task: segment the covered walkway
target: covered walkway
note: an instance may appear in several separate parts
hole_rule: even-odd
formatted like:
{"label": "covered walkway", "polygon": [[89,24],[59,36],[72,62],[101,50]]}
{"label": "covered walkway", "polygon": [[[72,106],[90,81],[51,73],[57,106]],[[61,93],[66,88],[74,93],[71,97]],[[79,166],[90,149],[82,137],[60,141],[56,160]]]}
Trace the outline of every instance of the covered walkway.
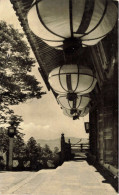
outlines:
{"label": "covered walkway", "polygon": [[[102,175],[92,166],[91,166],[84,160],[79,159],[81,160],[74,161],[70,161],[66,162],[61,166],[56,169],[46,170],[42,170],[35,173],[33,172],[20,172],[16,173],[12,172],[6,172],[0,173],[0,178],[2,178],[1,181],[0,194],[18,194],[25,195],[27,194],[32,195],[30,194],[37,195],[113,195],[117,194],[117,193],[112,186],[108,183],[106,181]],[[9,179],[12,178],[11,180]],[[9,187],[8,185],[9,182]]]}

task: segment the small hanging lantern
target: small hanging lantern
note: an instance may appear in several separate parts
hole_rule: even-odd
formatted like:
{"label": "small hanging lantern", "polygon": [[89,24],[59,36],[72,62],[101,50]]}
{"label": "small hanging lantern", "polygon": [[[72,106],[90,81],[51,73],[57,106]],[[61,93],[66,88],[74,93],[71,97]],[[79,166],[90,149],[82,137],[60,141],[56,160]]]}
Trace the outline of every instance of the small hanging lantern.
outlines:
{"label": "small hanging lantern", "polygon": [[85,128],[86,133],[89,133],[90,129],[90,127],[89,122],[84,122]]}
{"label": "small hanging lantern", "polygon": [[59,95],[57,98],[57,100],[60,105],[63,109],[67,109],[71,110],[72,113],[76,111],[74,110],[81,110],[85,108],[88,104],[90,100],[91,99],[87,96],[80,96],[76,94],[70,94],[75,96],[72,96],[72,98],[65,95]]}
{"label": "small hanging lantern", "polygon": [[[69,47],[69,41],[71,46],[73,43],[73,39],[77,39],[80,45],[94,45],[98,43],[102,39],[112,30],[116,22],[117,18],[117,8],[114,3],[110,0],[74,0],[36,0],[29,11],[27,17],[29,26],[33,32],[45,42],[49,45],[54,47],[61,48],[65,45],[65,48]],[[67,45],[67,39],[68,41],[68,46]]]}
{"label": "small hanging lantern", "polygon": [[69,65],[64,65],[60,67],[58,67],[52,70],[49,75],[49,82],[51,86],[54,90],[56,93],[61,94],[69,94],[76,93],[80,94],[80,95],[89,93],[93,90],[95,86],[97,81],[92,70],[90,68],[82,66],[79,67],[79,66],[75,64],[71,64]]}

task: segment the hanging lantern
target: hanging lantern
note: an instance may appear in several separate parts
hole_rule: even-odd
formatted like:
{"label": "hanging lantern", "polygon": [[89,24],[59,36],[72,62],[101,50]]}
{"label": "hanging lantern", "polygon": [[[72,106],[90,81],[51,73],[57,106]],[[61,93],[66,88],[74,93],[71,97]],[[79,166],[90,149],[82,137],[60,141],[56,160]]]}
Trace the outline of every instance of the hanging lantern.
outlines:
{"label": "hanging lantern", "polygon": [[90,129],[90,125],[89,122],[85,122],[84,125],[85,125],[85,129],[86,133],[89,133]]}
{"label": "hanging lantern", "polygon": [[88,46],[89,45],[95,45],[110,32],[113,28],[116,22],[117,18],[117,8],[114,3],[110,0],[59,0],[36,0],[29,11],[27,17],[29,26],[34,33],[50,46],[63,48],[64,43],[67,48],[67,39],[69,45],[69,39],[72,45],[72,40],[76,38],[79,42],[79,44]]}
{"label": "hanging lantern", "polygon": [[16,134],[16,129],[12,124],[9,128],[8,126],[8,136],[13,138]]}
{"label": "hanging lantern", "polygon": [[60,67],[54,69],[50,72],[49,77],[49,82],[51,86],[54,90],[56,93],[61,94],[66,94],[77,93],[81,95],[84,94],[86,94],[90,92],[94,89],[95,86],[97,81],[96,78],[95,78],[92,70],[86,67],[80,66],[79,68],[79,66],[75,64],[72,64],[68,65],[64,65]]}
{"label": "hanging lantern", "polygon": [[73,99],[68,99],[66,95],[59,95],[57,98],[57,100],[60,105],[63,109],[67,109],[71,110],[71,113],[74,113],[76,109],[77,110],[81,110],[85,108],[88,104],[90,100],[91,99],[87,96],[80,96],[76,94],[72,94],[75,95]]}

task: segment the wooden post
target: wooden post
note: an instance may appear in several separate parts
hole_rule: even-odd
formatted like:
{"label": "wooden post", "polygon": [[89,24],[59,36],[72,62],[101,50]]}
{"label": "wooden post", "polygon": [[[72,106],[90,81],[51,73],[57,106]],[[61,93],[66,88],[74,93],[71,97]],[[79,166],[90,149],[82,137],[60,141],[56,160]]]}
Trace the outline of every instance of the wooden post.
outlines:
{"label": "wooden post", "polygon": [[83,144],[81,144],[81,152],[83,152]]}
{"label": "wooden post", "polygon": [[70,139],[68,140],[69,148],[69,152],[68,150],[69,156],[69,160],[71,160],[71,146]]}
{"label": "wooden post", "polygon": [[8,170],[10,170],[11,171],[13,167],[13,140],[14,138],[13,137],[9,137],[9,148],[8,161]]}
{"label": "wooden post", "polygon": [[65,141],[64,134],[61,134],[61,163],[63,163],[65,159]]}

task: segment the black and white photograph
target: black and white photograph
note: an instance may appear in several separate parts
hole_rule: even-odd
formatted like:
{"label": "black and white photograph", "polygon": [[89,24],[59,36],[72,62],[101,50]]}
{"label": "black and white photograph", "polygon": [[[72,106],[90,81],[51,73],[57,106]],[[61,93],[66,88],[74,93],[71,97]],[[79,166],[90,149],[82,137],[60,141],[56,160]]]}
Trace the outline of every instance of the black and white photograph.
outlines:
{"label": "black and white photograph", "polygon": [[118,156],[118,53],[118,0],[0,0],[0,195],[8,195],[12,194],[17,195],[114,195],[118,194],[118,181],[119,177]]}

